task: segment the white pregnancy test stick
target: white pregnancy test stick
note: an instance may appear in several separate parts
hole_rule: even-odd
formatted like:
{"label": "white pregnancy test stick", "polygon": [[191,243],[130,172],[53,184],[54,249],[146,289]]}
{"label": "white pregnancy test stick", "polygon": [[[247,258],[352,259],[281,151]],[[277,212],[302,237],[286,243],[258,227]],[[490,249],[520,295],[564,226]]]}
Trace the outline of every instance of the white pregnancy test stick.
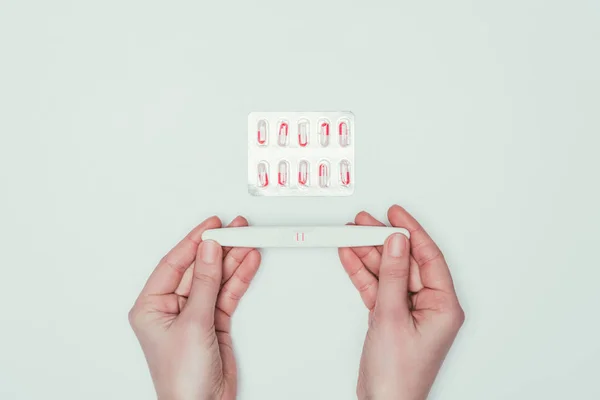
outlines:
{"label": "white pregnancy test stick", "polygon": [[236,227],[206,230],[202,236],[202,240],[213,240],[224,246],[261,248],[268,247],[353,247],[382,245],[389,236],[395,233],[400,233],[410,238],[409,232],[403,228],[368,226],[350,226],[335,226],[261,227],[254,226],[248,227]]}

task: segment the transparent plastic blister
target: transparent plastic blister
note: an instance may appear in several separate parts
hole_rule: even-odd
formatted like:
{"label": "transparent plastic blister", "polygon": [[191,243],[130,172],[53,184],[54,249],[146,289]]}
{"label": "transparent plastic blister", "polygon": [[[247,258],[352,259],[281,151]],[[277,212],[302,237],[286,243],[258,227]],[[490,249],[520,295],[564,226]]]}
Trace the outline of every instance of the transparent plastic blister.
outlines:
{"label": "transparent plastic blister", "polygon": [[256,196],[346,196],[354,193],[354,145],[355,139],[354,115],[349,112],[253,112],[248,115],[248,192]]}

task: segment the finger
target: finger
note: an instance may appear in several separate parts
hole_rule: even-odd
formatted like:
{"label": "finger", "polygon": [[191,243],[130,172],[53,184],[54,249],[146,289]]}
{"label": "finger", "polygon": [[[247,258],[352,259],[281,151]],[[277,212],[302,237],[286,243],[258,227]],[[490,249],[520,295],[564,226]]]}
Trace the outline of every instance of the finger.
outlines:
{"label": "finger", "polygon": [[142,295],[156,295],[174,293],[181,281],[186,270],[193,262],[204,231],[208,229],[221,228],[221,222],[218,217],[214,216],[209,218],[196,227],[161,260],[151,275],[142,291]]}
{"label": "finger", "polygon": [[341,248],[338,250],[340,260],[351,281],[359,293],[366,307],[370,310],[375,306],[378,288],[378,279],[368,270],[360,259],[352,249],[348,248]]}
{"label": "finger", "polygon": [[240,266],[247,256],[254,248],[240,247],[233,247],[224,259],[223,264],[223,268],[222,283],[223,283],[230,279],[234,273]]}
{"label": "finger", "polygon": [[[228,247],[224,249],[224,257],[223,268],[222,283],[223,283],[230,279],[233,274],[243,261],[245,257],[249,254],[252,248],[240,247]],[[248,222],[243,216],[237,216],[227,227],[248,226]]]}
{"label": "finger", "polygon": [[418,292],[424,288],[421,279],[420,275],[419,266],[411,254],[410,261],[410,265],[409,288],[409,292],[415,293]]}
{"label": "finger", "polygon": [[[229,280],[237,268],[238,268],[245,258],[253,249],[249,248],[236,247],[231,249],[229,253],[225,256],[223,261],[222,284]],[[190,293],[193,277],[194,262],[185,272],[179,285],[175,291],[176,294],[187,297]]]}
{"label": "finger", "polygon": [[[374,246],[368,246],[366,247],[362,247],[352,248],[356,254],[360,257],[363,262],[375,276],[378,276],[381,259],[382,246],[375,247],[379,256],[376,256],[373,251]],[[418,265],[412,256],[410,258],[410,268],[409,291],[415,293],[422,289],[423,285],[421,281]],[[378,226],[385,226],[385,224],[381,222],[365,211],[358,213],[355,219],[355,225]]]}
{"label": "finger", "polygon": [[[370,214],[367,212],[363,211],[359,213],[356,215],[355,220],[356,225],[377,226],[385,226],[385,223],[384,223],[380,221],[375,218]],[[375,246],[379,253],[381,254],[383,250],[383,246]]]}
{"label": "finger", "polygon": [[[250,248],[241,248],[223,247],[223,255],[224,259],[223,266],[223,272],[222,283],[229,279],[235,270],[240,264],[244,258],[252,249]],[[193,276],[194,263],[185,271],[185,272],[178,287],[175,291],[177,295],[188,297],[190,292]],[[238,215],[227,227],[247,226],[248,222],[244,217]]]}
{"label": "finger", "polygon": [[381,312],[385,315],[391,315],[399,318],[403,318],[409,316],[408,289],[410,262],[410,257],[409,240],[403,235],[398,233],[390,236],[385,242],[380,271],[379,280],[379,288],[377,296],[377,312]]}
{"label": "finger", "polygon": [[404,209],[398,205],[394,205],[388,211],[388,217],[391,224],[396,227],[402,227],[409,230],[411,237],[410,241],[411,247],[411,253],[419,267],[420,276],[423,286],[433,289],[455,292],[454,291],[451,275],[446,262],[441,251],[419,223]]}
{"label": "finger", "polygon": [[198,322],[202,326],[206,328],[213,326],[214,321],[214,315],[217,297],[221,286],[222,264],[222,247],[216,242],[211,240],[207,240],[202,242],[198,248],[190,293],[186,306],[182,312],[181,316]]}
{"label": "finger", "polygon": [[[381,246],[366,246],[360,247],[351,248],[354,252],[361,260],[366,267],[376,276],[378,277],[381,260]],[[355,219],[355,225],[376,226],[386,226],[368,213],[363,211],[358,213]]]}
{"label": "finger", "polygon": [[128,316],[130,324],[135,331],[142,330],[147,326],[152,325],[156,326],[158,324],[162,326],[168,326],[176,317],[180,310],[179,301],[180,297],[174,294],[165,294],[167,295],[141,297],[130,311]]}
{"label": "finger", "polygon": [[[256,250],[251,250],[227,282],[223,286],[217,298],[217,308],[230,317],[233,315],[242,297],[246,292],[259,267],[261,259],[260,253]],[[224,327],[215,325],[216,329],[221,331]]]}
{"label": "finger", "polygon": [[[248,221],[242,216],[238,216],[232,220],[227,226],[228,227],[237,227],[248,226]],[[226,257],[229,252],[232,248],[233,247],[223,247],[223,256]]]}
{"label": "finger", "polygon": [[180,295],[178,296],[188,297],[190,292],[193,279],[193,277],[195,262],[191,264],[191,266],[186,269],[178,286],[175,291],[175,294]]}

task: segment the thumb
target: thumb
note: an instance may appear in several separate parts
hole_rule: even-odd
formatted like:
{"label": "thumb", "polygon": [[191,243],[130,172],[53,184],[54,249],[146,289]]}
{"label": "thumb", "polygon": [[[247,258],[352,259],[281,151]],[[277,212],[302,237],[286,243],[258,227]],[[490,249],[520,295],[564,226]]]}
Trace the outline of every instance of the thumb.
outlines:
{"label": "thumb", "polygon": [[389,315],[395,318],[403,318],[409,316],[408,290],[410,257],[409,244],[408,239],[402,234],[399,233],[389,236],[384,245],[379,275],[379,284],[376,308],[384,316]]}
{"label": "thumb", "polygon": [[210,240],[202,241],[198,248],[195,263],[192,283],[189,297],[182,314],[191,319],[197,321],[204,327],[209,328],[214,324],[214,317],[216,302],[220,289],[222,274],[222,248],[217,242]]}

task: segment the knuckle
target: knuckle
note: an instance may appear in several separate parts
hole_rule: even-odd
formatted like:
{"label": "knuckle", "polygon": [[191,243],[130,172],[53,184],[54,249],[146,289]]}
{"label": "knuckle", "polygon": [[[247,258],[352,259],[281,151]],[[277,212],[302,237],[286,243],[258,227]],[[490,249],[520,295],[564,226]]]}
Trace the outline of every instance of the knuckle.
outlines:
{"label": "knuckle", "polygon": [[446,316],[445,320],[447,325],[454,330],[459,330],[465,321],[465,313],[461,306],[457,302],[444,310],[444,315]]}
{"label": "knuckle", "polygon": [[240,273],[237,277],[239,280],[243,285],[248,285],[251,283],[252,279],[252,277],[247,274]]}
{"label": "knuckle", "polygon": [[386,265],[388,266],[380,269],[380,277],[389,280],[404,280],[408,279],[409,275],[409,270],[408,266],[404,266],[398,263],[394,263]]}
{"label": "knuckle", "polygon": [[220,281],[217,277],[213,275],[200,272],[196,272],[194,275],[194,280],[195,284],[199,284],[200,285],[209,287],[220,286]]}
{"label": "knuckle", "polygon": [[128,320],[130,325],[134,330],[138,328],[140,326],[141,320],[141,313],[138,306],[134,305],[130,310],[128,314]]}
{"label": "knuckle", "polygon": [[359,292],[360,293],[364,293],[370,290],[375,284],[375,282],[369,281],[364,283],[363,283],[356,286],[356,288]]}
{"label": "knuckle", "polygon": [[348,275],[350,279],[352,279],[358,275],[363,267],[361,266],[360,268],[356,268],[353,270],[348,272]]}
{"label": "knuckle", "polygon": [[461,306],[457,306],[457,308],[455,311],[455,319],[459,327],[463,325],[466,319],[466,316],[464,311],[462,307]]}
{"label": "knuckle", "polygon": [[433,245],[434,246],[424,248],[420,253],[421,256],[414,258],[418,265],[423,266],[428,264],[436,260],[445,260],[444,254],[442,252],[437,246]]}
{"label": "knuckle", "polygon": [[227,255],[228,258],[234,263],[238,265],[242,263],[244,259],[243,257],[239,257],[239,256],[236,251],[236,249],[232,249]]}
{"label": "knuckle", "polygon": [[236,302],[241,300],[242,295],[233,291],[229,289],[225,289],[222,291],[222,295],[226,297],[232,301]]}

